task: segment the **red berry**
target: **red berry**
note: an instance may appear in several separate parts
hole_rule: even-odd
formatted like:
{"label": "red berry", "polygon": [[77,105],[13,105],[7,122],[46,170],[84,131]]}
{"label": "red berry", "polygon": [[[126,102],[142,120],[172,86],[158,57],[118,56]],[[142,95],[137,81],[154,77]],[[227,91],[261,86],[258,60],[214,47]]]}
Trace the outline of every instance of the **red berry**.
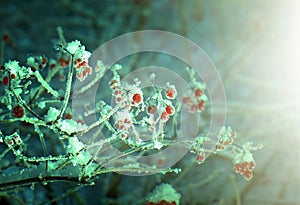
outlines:
{"label": "red berry", "polygon": [[161,114],[161,115],[160,119],[164,122],[166,122],[169,118],[169,116],[167,112],[165,111],[164,110]]}
{"label": "red berry", "polygon": [[197,159],[198,163],[203,163],[205,160],[205,154],[204,153],[200,153],[197,155]]}
{"label": "red berry", "polygon": [[162,159],[158,159],[157,164],[158,167],[162,167],[164,164],[164,160]]}
{"label": "red berry", "polygon": [[47,58],[44,57],[43,59],[42,57],[41,64],[45,65],[47,62]]}
{"label": "red berry", "polygon": [[34,72],[36,71],[36,68],[34,67],[30,67],[31,71]]}
{"label": "red berry", "polygon": [[52,70],[56,65],[57,64],[54,63],[50,64],[50,70]]}
{"label": "red berry", "polygon": [[112,80],[110,83],[110,87],[111,86],[117,83],[117,81],[116,80]]}
{"label": "red berry", "polygon": [[204,110],[204,106],[205,102],[204,100],[201,100],[197,105],[198,110],[203,111]]}
{"label": "red berry", "polygon": [[8,34],[4,34],[2,37],[2,41],[6,43],[10,40],[10,38]]}
{"label": "red berry", "polygon": [[121,97],[117,97],[116,100],[118,102],[119,102],[123,99]]}
{"label": "red berry", "polygon": [[253,170],[255,166],[254,162],[251,161],[249,164],[249,169],[252,170]]}
{"label": "red berry", "polygon": [[137,94],[134,94],[132,98],[134,103],[139,104],[142,100],[142,96],[140,94],[136,93]]}
{"label": "red berry", "polygon": [[184,97],[182,100],[182,102],[187,104],[191,102],[191,101],[190,97]]}
{"label": "red berry", "polygon": [[65,113],[64,119],[72,119],[72,115],[68,113],[66,115]]}
{"label": "red berry", "polygon": [[176,205],[176,203],[177,202],[173,201],[169,204],[174,205]]}
{"label": "red berry", "polygon": [[58,62],[61,67],[65,67],[69,64],[69,60],[68,59],[60,58],[59,57]]}
{"label": "red berry", "polygon": [[149,105],[147,109],[148,113],[151,114],[155,114],[157,110],[157,108],[153,105]]}
{"label": "red berry", "polygon": [[24,113],[24,111],[22,107],[18,105],[14,107],[13,110],[13,116],[17,118],[19,118],[23,117]]}
{"label": "red berry", "polygon": [[202,95],[203,91],[199,88],[197,88],[194,93],[195,95],[195,97],[200,97]]}
{"label": "red berry", "polygon": [[85,67],[87,65],[86,61],[82,61],[78,66],[78,68],[83,67]]}
{"label": "red berry", "polygon": [[159,204],[160,205],[168,205],[168,202],[165,200],[161,200]]}
{"label": "red berry", "polygon": [[165,112],[166,110],[167,114],[172,115],[174,114],[174,110],[173,106],[168,105],[168,107],[167,105]]}
{"label": "red berry", "polygon": [[250,180],[253,176],[253,174],[251,170],[245,170],[243,173],[243,175],[246,180]]}
{"label": "red berry", "polygon": [[2,83],[3,81],[3,85],[8,86],[9,80],[7,76],[4,76]]}
{"label": "red berry", "polygon": [[176,96],[176,90],[170,88],[166,90],[166,96],[170,99],[174,99]]}
{"label": "red berry", "polygon": [[15,79],[16,75],[15,77],[15,74],[12,74],[10,75],[11,79]]}

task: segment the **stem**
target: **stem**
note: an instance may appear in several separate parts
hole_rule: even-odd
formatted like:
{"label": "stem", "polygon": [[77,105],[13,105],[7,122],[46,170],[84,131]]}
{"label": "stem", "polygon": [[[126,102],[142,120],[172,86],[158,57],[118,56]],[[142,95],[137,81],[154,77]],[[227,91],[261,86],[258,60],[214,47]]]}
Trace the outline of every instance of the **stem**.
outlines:
{"label": "stem", "polygon": [[111,110],[109,114],[104,117],[104,118],[100,120],[95,122],[92,124],[85,130],[77,134],[80,136],[88,132],[92,129],[99,125],[100,125],[111,117],[120,107],[120,105],[118,105],[113,109]]}
{"label": "stem", "polygon": [[73,71],[73,55],[71,55],[71,65],[69,69],[68,78],[66,84],[66,90],[64,98],[63,104],[61,108],[60,112],[56,120],[55,119],[55,123],[58,119],[61,119],[67,107],[70,97],[72,83]]}
{"label": "stem", "polygon": [[[41,142],[43,151],[44,157],[48,156],[48,152],[44,136],[43,132],[40,130],[39,126],[35,124],[34,126],[35,128],[36,133],[39,135],[40,141]],[[46,169],[48,169],[48,161],[46,161]]]}
{"label": "stem", "polygon": [[0,175],[0,190],[6,190],[13,189],[17,188],[21,186],[28,186],[32,184],[44,182],[44,183],[56,181],[66,181],[70,182],[81,183],[83,183],[79,181],[78,175],[79,176],[81,171],[79,166],[77,167],[71,166],[61,170],[45,170],[45,166],[42,163],[37,166],[29,168],[14,172],[8,175],[4,174]]}
{"label": "stem", "polygon": [[59,93],[56,91],[51,87],[50,86],[47,81],[44,80],[44,79],[38,71],[37,71],[35,72],[34,73],[34,74],[36,77],[39,83],[41,83],[41,84],[47,91],[48,92],[56,98],[59,98]]}

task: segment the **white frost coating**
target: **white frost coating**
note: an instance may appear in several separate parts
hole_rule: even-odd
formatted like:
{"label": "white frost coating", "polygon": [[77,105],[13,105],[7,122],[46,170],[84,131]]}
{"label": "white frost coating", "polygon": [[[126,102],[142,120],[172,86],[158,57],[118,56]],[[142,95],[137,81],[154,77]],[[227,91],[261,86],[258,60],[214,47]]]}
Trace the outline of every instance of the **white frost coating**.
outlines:
{"label": "white frost coating", "polygon": [[154,191],[148,194],[147,199],[150,202],[158,203],[162,200],[165,200],[170,203],[173,201],[175,201],[177,205],[179,205],[180,200],[181,196],[181,194],[176,192],[176,190],[169,184],[163,183],[155,188]]}
{"label": "white frost coating", "polygon": [[58,122],[58,124],[61,130],[65,132],[70,135],[70,134],[80,131],[82,131],[88,127],[85,125],[83,125],[71,119],[64,119],[66,120],[62,120]]}
{"label": "white frost coating", "polygon": [[56,120],[56,119],[59,114],[59,110],[55,108],[51,107],[50,107],[47,113],[44,117],[45,117],[45,121],[48,122],[50,122]]}
{"label": "white frost coating", "polygon": [[74,158],[72,160],[73,166],[76,166],[77,164],[84,165],[88,163],[91,158],[91,155],[83,150],[84,146],[84,144],[83,143],[79,141],[77,137],[70,137],[69,139],[69,143],[68,150],[70,154],[71,152],[74,156]]}
{"label": "white frost coating", "polygon": [[88,61],[88,60],[91,55],[92,54],[88,51],[86,51],[84,46],[81,46],[79,50],[76,51],[75,56],[74,54],[75,59],[79,58],[83,61]]}
{"label": "white frost coating", "polygon": [[130,112],[126,109],[124,109],[122,110],[117,112],[116,115],[116,121],[125,121],[126,119],[130,121],[132,121],[132,117]]}
{"label": "white frost coating", "polygon": [[28,78],[32,73],[31,69],[26,68],[28,67],[20,66],[18,61],[15,60],[11,61],[11,60],[6,63],[5,64],[5,68],[7,68],[10,73],[13,74],[17,75],[16,77],[20,78],[21,79]]}
{"label": "white frost coating", "polygon": [[20,68],[19,63],[18,61],[12,60],[14,61],[10,61],[5,64],[5,66],[11,73],[16,74]]}
{"label": "white frost coating", "polygon": [[81,45],[80,41],[76,40],[73,41],[68,43],[66,47],[66,50],[72,55],[74,55],[77,50],[79,50],[79,49]]}

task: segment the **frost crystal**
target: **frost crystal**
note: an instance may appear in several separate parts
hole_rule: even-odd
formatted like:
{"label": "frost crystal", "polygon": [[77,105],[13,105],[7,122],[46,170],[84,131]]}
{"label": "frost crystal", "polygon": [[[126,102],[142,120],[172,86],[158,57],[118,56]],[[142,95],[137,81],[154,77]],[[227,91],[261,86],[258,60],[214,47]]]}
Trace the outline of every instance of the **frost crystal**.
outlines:
{"label": "frost crystal", "polygon": [[77,40],[75,40],[67,44],[66,49],[71,55],[74,55],[76,51],[80,48],[81,45],[79,41]]}
{"label": "frost crystal", "polygon": [[81,131],[87,128],[87,126],[85,125],[83,125],[71,119],[67,119],[65,120],[61,120],[58,124],[61,130],[65,132],[70,135],[71,134],[76,132]]}
{"label": "frost crystal", "polygon": [[11,74],[15,74],[16,75],[21,79],[27,78],[31,76],[29,75],[33,73],[32,72],[31,69],[29,69],[23,66],[20,66],[18,61],[14,60],[12,61],[8,61],[6,64],[5,62],[5,66]]}

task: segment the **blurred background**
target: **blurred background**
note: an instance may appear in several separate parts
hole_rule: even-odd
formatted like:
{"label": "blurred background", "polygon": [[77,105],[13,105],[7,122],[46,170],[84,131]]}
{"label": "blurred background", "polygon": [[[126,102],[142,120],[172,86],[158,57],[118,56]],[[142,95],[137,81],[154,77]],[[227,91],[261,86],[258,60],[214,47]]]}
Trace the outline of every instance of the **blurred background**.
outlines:
{"label": "blurred background", "polygon": [[[158,183],[167,182],[173,185],[182,195],[181,204],[228,204],[263,205],[293,205],[300,204],[300,133],[299,129],[300,111],[300,51],[300,27],[299,0],[230,0],[224,1],[212,0],[208,1],[202,0],[122,0],[96,0],[76,1],[66,0],[32,1],[14,0],[8,1],[0,0],[0,35],[9,35],[9,40],[4,49],[3,60],[18,59],[24,63],[28,54],[44,54],[48,56],[56,56],[51,41],[57,37],[56,28],[61,25],[67,40],[79,39],[88,51],[93,51],[103,43],[119,35],[139,30],[152,29],[169,31],[183,36],[197,43],[208,55],[214,63],[223,81],[227,98],[227,117],[226,124],[231,126],[240,136],[238,142],[251,141],[264,144],[264,149],[254,152],[257,166],[252,181],[246,182],[241,176],[234,173],[230,160],[212,155],[203,165],[197,165],[189,154],[176,166],[185,170],[178,175],[172,174],[143,177],[132,177],[115,174],[107,174],[100,177],[95,186],[84,187],[61,199],[56,204],[146,204],[144,198]],[[34,200],[46,201],[59,192],[64,193],[72,186],[68,184],[52,183],[46,190],[42,186],[34,191],[26,190],[19,190],[18,196],[30,204],[35,204]],[[38,195],[39,190],[45,190],[49,193]],[[19,204],[11,199],[10,203]]]}

